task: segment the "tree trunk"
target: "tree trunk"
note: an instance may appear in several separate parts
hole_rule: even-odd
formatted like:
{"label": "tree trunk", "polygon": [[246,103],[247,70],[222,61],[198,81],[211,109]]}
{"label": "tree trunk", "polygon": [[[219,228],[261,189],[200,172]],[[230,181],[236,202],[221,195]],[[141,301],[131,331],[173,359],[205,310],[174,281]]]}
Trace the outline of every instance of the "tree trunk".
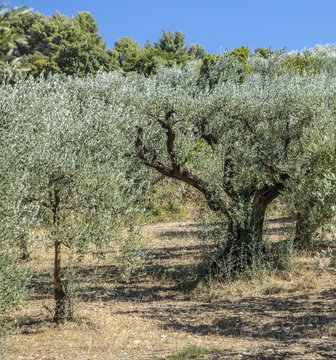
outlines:
{"label": "tree trunk", "polygon": [[30,255],[28,247],[28,243],[26,238],[23,238],[21,241],[21,260],[26,261],[30,258]]}
{"label": "tree trunk", "polygon": [[58,323],[64,323],[66,316],[66,294],[61,278],[61,243],[55,240],[54,245],[55,252],[54,265],[54,290],[55,300],[56,304],[55,309],[54,321]]}
{"label": "tree trunk", "polygon": [[245,214],[240,219],[234,214],[228,218],[227,231],[227,241],[219,256],[212,264],[212,272],[218,274],[222,272],[223,263],[225,271],[229,271],[230,275],[241,272],[253,263],[254,259],[259,256],[258,262],[262,260],[261,256],[265,253],[265,246],[263,242],[263,231],[265,215],[268,206],[279,194],[280,187],[272,187],[257,191],[250,198],[246,198]]}
{"label": "tree trunk", "polygon": [[[62,282],[61,265],[61,242],[54,239],[54,286],[55,308],[54,321],[57,323],[64,323],[66,319],[66,292]],[[49,193],[50,203],[52,207],[53,217],[53,223],[55,227],[59,226],[59,211],[60,199],[59,190],[55,189]]]}
{"label": "tree trunk", "polygon": [[264,213],[262,214],[258,213],[260,208],[251,210],[252,214],[245,214],[251,218],[259,219],[252,226],[251,221],[246,221],[242,222],[237,220],[234,216],[228,219],[227,228],[227,239],[225,244],[211,264],[211,273],[216,276],[222,277],[231,278],[242,272],[252,264],[254,259],[260,252],[264,252],[263,241],[262,243],[263,221]]}

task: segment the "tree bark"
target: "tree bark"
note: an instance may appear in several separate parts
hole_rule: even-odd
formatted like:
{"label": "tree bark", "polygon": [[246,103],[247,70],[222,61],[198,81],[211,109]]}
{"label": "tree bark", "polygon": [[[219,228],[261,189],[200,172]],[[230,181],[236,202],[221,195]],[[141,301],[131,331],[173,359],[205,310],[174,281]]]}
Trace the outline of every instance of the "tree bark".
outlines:
{"label": "tree bark", "polygon": [[244,221],[238,220],[234,215],[228,219],[227,228],[227,236],[226,243],[220,252],[218,257],[214,260],[211,266],[211,271],[215,274],[221,274],[224,268],[230,277],[242,271],[247,267],[252,264],[253,260],[257,253],[264,252],[264,245],[262,239],[265,213],[267,206],[264,202],[255,207],[242,216],[245,217]]}
{"label": "tree bark", "polygon": [[[61,242],[57,240],[54,240],[54,286],[55,308],[54,321],[57,323],[64,323],[66,319],[66,292],[62,282],[61,265]],[[54,189],[54,191],[49,193],[50,203],[52,207],[53,217],[53,223],[55,227],[59,226],[59,211],[60,199],[59,190]]]}
{"label": "tree bark", "polygon": [[61,244],[59,241],[55,241],[54,244],[55,253],[54,262],[54,293],[56,306],[55,307],[54,321],[58,323],[64,323],[66,316],[66,294],[61,278]]}
{"label": "tree bark", "polygon": [[218,274],[222,271],[221,268],[224,264],[227,270],[232,274],[242,271],[243,267],[251,265],[253,261],[253,257],[257,255],[265,252],[265,247],[263,241],[263,232],[265,215],[268,206],[274,199],[278,197],[283,187],[281,183],[256,191],[250,197],[246,199],[246,213],[240,219],[234,214],[228,218],[227,229],[227,239],[226,244],[211,266],[212,272]]}

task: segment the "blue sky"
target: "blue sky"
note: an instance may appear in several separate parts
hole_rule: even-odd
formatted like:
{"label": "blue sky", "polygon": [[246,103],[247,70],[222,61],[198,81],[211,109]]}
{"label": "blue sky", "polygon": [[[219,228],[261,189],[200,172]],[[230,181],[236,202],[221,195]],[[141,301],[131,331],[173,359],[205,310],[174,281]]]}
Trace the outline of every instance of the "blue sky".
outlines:
{"label": "blue sky", "polygon": [[72,0],[11,0],[11,6],[25,5],[48,16],[52,15],[57,11],[70,17],[75,15],[80,11],[88,11],[92,13],[99,27],[99,32],[103,37],[109,48],[113,48],[116,40],[126,36],[132,38],[142,46],[146,41],[155,42],[161,35],[163,30],[175,32],[179,30],[186,34],[186,44],[201,44],[209,53],[218,54],[227,47],[231,50],[241,46],[247,46],[252,50],[258,47],[271,47],[275,49],[286,47],[287,50],[309,48],[317,44],[336,44],[336,0],[201,0]]}

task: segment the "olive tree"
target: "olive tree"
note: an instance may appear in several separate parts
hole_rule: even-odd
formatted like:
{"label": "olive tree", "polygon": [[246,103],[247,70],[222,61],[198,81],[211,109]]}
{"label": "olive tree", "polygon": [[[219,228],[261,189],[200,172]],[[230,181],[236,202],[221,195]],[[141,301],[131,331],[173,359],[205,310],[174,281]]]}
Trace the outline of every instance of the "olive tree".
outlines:
{"label": "olive tree", "polygon": [[[184,182],[200,191],[211,209],[224,215],[227,220],[227,243],[218,258],[225,258],[229,254],[236,258],[256,245],[261,247],[265,213],[268,205],[284,191],[289,180],[298,176],[302,161],[306,162],[307,150],[314,140],[314,133],[319,140],[335,131],[335,77],[329,74],[299,74],[293,71],[284,70],[278,58],[265,59],[256,57],[243,64],[226,54],[218,59],[206,80],[201,77],[200,62],[191,63],[183,68],[161,69],[150,78],[132,75],[125,78],[123,89],[120,94],[126,104],[120,126],[124,129],[123,136],[127,142],[134,142],[136,151],[143,164],[167,176]],[[253,70],[243,72],[246,65]]]}
{"label": "olive tree", "polygon": [[125,159],[118,159],[120,146],[112,131],[114,124],[109,122],[110,108],[99,94],[105,90],[100,88],[101,83],[97,82],[93,86],[94,78],[88,78],[84,80],[55,76],[47,80],[41,79],[37,81],[31,80],[12,86],[1,86],[0,111],[2,115],[1,137],[4,142],[1,163],[2,172],[7,174],[7,185],[11,190],[7,206],[20,209],[21,213],[29,214],[29,221],[25,221],[22,216],[18,216],[17,227],[28,233],[40,228],[54,248],[54,291],[56,304],[54,320],[62,323],[66,317],[66,288],[62,280],[61,255],[63,245],[80,252],[86,252],[89,243],[93,243],[99,251],[114,240],[119,227],[123,225],[135,207],[129,205],[136,197],[135,192],[143,190],[140,183],[130,186],[137,179],[132,174],[132,167],[126,165],[132,163],[132,156]]}
{"label": "olive tree", "polygon": [[[298,249],[311,249],[313,246],[313,241],[318,229],[332,221],[336,213],[336,150],[335,129],[331,126],[328,120],[317,128],[310,134],[311,138],[309,142],[307,142],[302,162],[298,165],[296,174],[287,182],[287,190],[283,197],[289,208],[296,218],[294,244]],[[323,126],[328,127],[323,130]],[[327,136],[322,134],[328,134]]]}
{"label": "olive tree", "polygon": [[[318,124],[314,132],[310,132],[310,139],[305,143],[304,154],[301,163],[298,165],[296,175],[291,177],[287,185],[287,192],[283,198],[294,215],[295,221],[295,230],[294,245],[299,249],[311,249],[313,245],[313,239],[320,227],[329,223],[335,215],[336,193],[336,187],[335,176],[336,172],[335,145],[335,134],[333,126],[333,119]],[[282,66],[289,71],[295,72],[301,75],[308,76],[319,74],[324,74],[330,77],[335,77],[336,61],[336,46],[326,45],[300,51],[292,51],[281,59]],[[326,112],[326,117],[330,116]],[[329,105],[332,107],[332,101]]]}

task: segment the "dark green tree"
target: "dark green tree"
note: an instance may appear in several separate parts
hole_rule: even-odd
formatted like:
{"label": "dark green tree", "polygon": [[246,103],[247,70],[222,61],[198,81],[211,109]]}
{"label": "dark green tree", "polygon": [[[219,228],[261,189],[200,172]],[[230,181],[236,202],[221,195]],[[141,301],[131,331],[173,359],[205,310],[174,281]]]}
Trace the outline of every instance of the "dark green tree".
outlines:
{"label": "dark green tree", "polygon": [[168,32],[164,30],[162,35],[159,39],[157,43],[155,43],[155,47],[158,49],[163,50],[169,52],[177,53],[178,52],[187,52],[187,49],[185,45],[185,35],[180,31],[175,32],[177,33]]}
{"label": "dark green tree", "polygon": [[22,66],[20,57],[12,57],[13,53],[21,46],[25,44],[26,40],[25,36],[15,29],[14,24],[19,21],[31,11],[25,7],[15,8],[9,12],[6,2],[0,8],[0,78],[1,82],[5,78],[9,78],[12,80],[28,69]]}
{"label": "dark green tree", "polygon": [[43,71],[47,73],[62,72],[68,74],[75,74],[86,75],[90,73],[95,73],[102,68],[106,71],[117,69],[119,66],[113,55],[106,50],[106,44],[103,43],[102,38],[98,33],[98,27],[92,15],[87,12],[81,12],[71,19],[58,13],[48,18],[41,14],[37,13],[33,13],[27,14],[16,21],[13,25],[16,32],[26,37],[28,43],[19,45],[13,55],[16,56],[22,56],[25,62],[31,66],[33,75],[37,75]]}
{"label": "dark green tree", "polygon": [[124,37],[124,38],[115,42],[115,51],[116,51],[118,55],[118,59],[120,67],[125,71],[134,71],[136,67],[136,65],[140,57],[140,51],[141,53],[139,46],[135,41],[130,38],[126,37]]}
{"label": "dark green tree", "polygon": [[194,44],[189,47],[188,52],[189,56],[193,59],[203,59],[207,54],[205,50],[201,45],[197,44]]}
{"label": "dark green tree", "polygon": [[179,53],[168,52],[164,50],[158,49],[152,46],[146,48],[142,50],[141,55],[136,64],[135,69],[139,72],[148,75],[152,74],[159,66],[170,67],[175,64],[180,65],[185,65],[188,61],[192,60],[190,56],[186,53]]}
{"label": "dark green tree", "polygon": [[193,45],[188,48],[185,44],[185,35],[179,31],[175,33],[163,31],[163,35],[159,38],[158,42],[153,45],[148,42],[143,50],[142,48],[141,54],[136,63],[135,68],[131,69],[150,76],[159,66],[170,67],[175,64],[180,65],[184,65],[192,60],[201,59],[206,56],[206,51],[201,45]]}
{"label": "dark green tree", "polygon": [[254,50],[256,56],[259,56],[264,58],[267,59],[269,58],[276,53],[275,51],[270,48],[258,47],[260,48],[256,48],[255,51]]}

